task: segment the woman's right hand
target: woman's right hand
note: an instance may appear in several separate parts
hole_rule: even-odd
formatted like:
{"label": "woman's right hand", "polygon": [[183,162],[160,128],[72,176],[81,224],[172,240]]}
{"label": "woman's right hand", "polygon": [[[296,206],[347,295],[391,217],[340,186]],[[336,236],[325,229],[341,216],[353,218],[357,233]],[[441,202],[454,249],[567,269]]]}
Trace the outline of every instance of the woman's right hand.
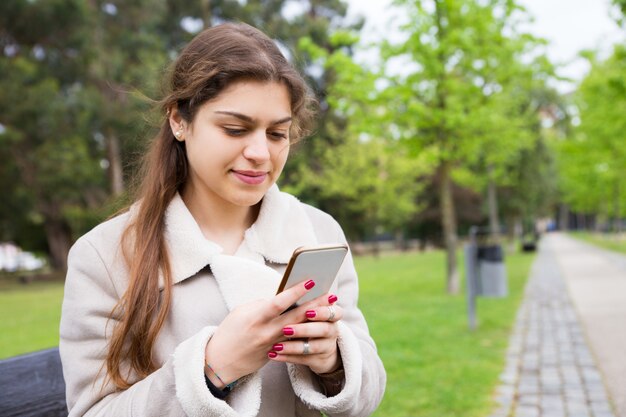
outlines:
{"label": "woman's right hand", "polygon": [[239,306],[232,310],[218,327],[205,348],[205,360],[210,366],[212,371],[205,367],[205,374],[215,386],[221,389],[226,385],[261,368],[268,360],[267,353],[278,339],[284,338],[283,327],[289,324],[306,320],[305,311],[311,308],[314,300],[284,314],[283,313],[316,284],[311,279],[305,283],[288,289],[268,300],[259,300]]}

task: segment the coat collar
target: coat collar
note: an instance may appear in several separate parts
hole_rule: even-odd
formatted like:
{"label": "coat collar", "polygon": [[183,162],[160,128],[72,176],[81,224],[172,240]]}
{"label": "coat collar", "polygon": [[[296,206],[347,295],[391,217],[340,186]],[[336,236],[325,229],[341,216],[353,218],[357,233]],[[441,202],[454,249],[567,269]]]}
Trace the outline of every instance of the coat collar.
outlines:
{"label": "coat collar", "polygon": [[[245,232],[243,242],[235,258],[242,256],[253,262],[263,264],[267,261],[286,265],[294,249],[301,246],[318,244],[312,224],[302,204],[295,197],[280,191],[275,184],[268,191],[262,201],[259,215],[255,223]],[[177,283],[195,274],[208,265],[214,269],[216,261],[225,259],[226,255],[222,255],[222,248],[216,243],[206,239],[179,194],[172,199],[165,213],[165,237],[169,255],[173,281]]]}

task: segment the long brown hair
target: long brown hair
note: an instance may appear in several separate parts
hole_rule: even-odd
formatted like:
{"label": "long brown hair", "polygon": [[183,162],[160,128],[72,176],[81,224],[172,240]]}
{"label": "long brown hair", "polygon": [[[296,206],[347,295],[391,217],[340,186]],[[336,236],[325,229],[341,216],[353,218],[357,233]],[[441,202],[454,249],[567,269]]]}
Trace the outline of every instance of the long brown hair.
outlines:
{"label": "long brown hair", "polygon": [[[172,280],[170,264],[164,236],[164,214],[171,200],[187,181],[188,165],[185,144],[176,140],[165,116],[159,132],[150,144],[142,164],[140,184],[136,192],[137,208],[122,237],[122,248],[129,271],[129,286],[110,316],[118,320],[114,325],[106,360],[106,375],[114,385],[122,389],[129,388],[129,376],[134,372],[138,378],[142,379],[157,369],[152,353],[155,341],[169,312]],[[302,77],[291,66],[271,39],[257,29],[245,24],[226,23],[203,31],[187,45],[171,67],[167,91],[159,104],[164,114],[175,107],[188,124],[192,123],[201,105],[215,98],[230,84],[241,79],[283,83],[290,93],[292,116],[291,139],[305,136],[313,115],[311,104],[313,100]],[[159,273],[163,276],[164,287],[162,294],[159,290]]]}

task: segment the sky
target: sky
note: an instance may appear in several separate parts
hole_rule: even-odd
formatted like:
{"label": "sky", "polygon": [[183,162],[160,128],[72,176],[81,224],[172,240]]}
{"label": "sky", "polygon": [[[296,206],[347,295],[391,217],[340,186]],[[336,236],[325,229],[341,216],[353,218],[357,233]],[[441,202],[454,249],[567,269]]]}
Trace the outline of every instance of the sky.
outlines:
{"label": "sky", "polygon": [[[552,62],[563,64],[556,72],[561,76],[572,78],[574,82],[560,82],[555,86],[562,92],[573,91],[576,82],[581,80],[588,71],[589,65],[583,58],[577,57],[580,51],[586,49],[597,49],[606,54],[610,53],[611,45],[626,38],[626,31],[620,28],[610,16],[610,0],[518,0],[521,5],[525,7],[534,18],[526,30],[535,35],[548,40],[547,53]],[[394,15],[390,6],[391,0],[348,0],[349,8],[348,12],[349,16],[360,14],[366,17],[366,25],[363,32],[363,41],[373,41],[383,36],[394,35],[387,27],[387,23]]]}

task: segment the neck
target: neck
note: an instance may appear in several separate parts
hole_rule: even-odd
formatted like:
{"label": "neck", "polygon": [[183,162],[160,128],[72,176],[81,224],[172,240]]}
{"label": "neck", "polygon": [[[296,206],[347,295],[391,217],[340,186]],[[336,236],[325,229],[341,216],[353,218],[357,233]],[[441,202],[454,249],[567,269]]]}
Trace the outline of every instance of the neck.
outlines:
{"label": "neck", "polygon": [[206,238],[220,245],[226,254],[231,255],[235,253],[243,240],[245,231],[255,222],[259,212],[260,207],[260,203],[250,207],[228,204],[222,201],[217,201],[209,196],[202,195],[199,193],[195,193],[190,189],[184,189],[181,193],[181,197]]}

